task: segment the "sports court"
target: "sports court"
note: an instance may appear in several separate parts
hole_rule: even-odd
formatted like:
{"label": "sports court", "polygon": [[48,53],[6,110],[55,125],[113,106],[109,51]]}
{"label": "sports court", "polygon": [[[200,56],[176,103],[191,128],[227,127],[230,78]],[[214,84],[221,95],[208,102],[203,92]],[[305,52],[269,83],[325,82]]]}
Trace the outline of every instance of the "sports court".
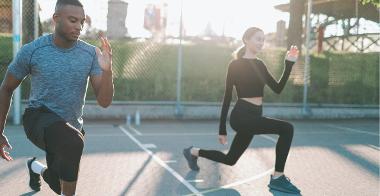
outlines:
{"label": "sports court", "polygon": [[[81,164],[81,168],[77,194],[82,195],[200,195],[291,195],[277,192],[269,192],[267,185],[274,166],[276,136],[272,135],[255,136],[249,148],[235,166],[226,166],[203,159],[199,159],[200,172],[190,171],[182,154],[182,149],[191,145],[204,148],[222,150],[227,153],[229,145],[223,146],[216,142],[216,133],[217,121],[150,121],[138,126],[126,126],[122,122],[106,123],[90,122],[86,124],[86,144]],[[379,194],[379,126],[377,120],[336,120],[313,121],[301,120],[291,121],[295,127],[295,134],[285,170],[285,172],[301,190],[302,195],[356,195],[375,196]],[[44,182],[39,193],[31,192],[27,184],[28,176],[25,164],[27,158],[33,155],[37,155],[39,160],[44,162],[44,154],[27,140],[22,127],[10,126],[6,131],[14,148],[11,152],[15,160],[11,163],[2,162],[0,169],[0,184],[2,195],[49,195],[53,194]],[[228,131],[230,143],[233,136],[233,132],[229,127]]]}
{"label": "sports court", "polygon": [[[267,0],[263,1],[243,0],[214,1],[210,0],[95,0],[81,0],[86,15],[84,20],[77,20],[81,33],[76,33],[70,45],[79,39],[95,46],[102,47],[98,36],[107,36],[112,46],[112,71],[114,91],[110,107],[104,109],[99,106],[98,94],[91,84],[86,92],[84,113],[85,123],[85,143],[76,192],[80,196],[115,196],[188,196],[192,195],[221,196],[285,196],[290,194],[269,191],[267,185],[274,170],[277,135],[256,135],[248,149],[234,166],[228,166],[200,158],[198,161],[200,172],[191,171],[182,153],[183,149],[191,146],[228,152],[234,133],[227,122],[228,144],[224,146],[218,143],[219,119],[223,103],[229,65],[235,57],[236,51],[251,50],[246,44],[255,35],[263,34],[260,40],[264,43],[256,48],[248,59],[260,58],[276,80],[289,73],[284,89],[280,96],[269,89],[244,98],[266,98],[258,100],[264,104],[265,116],[274,117],[288,121],[294,125],[294,137],[284,172],[305,196],[380,196],[379,91],[379,62],[380,40],[379,12],[380,4],[377,0]],[[0,84],[4,79],[8,68],[22,46],[40,37],[60,34],[57,24],[52,17],[56,9],[56,0],[0,0]],[[31,195],[54,195],[47,184],[42,182],[41,192],[33,192],[28,185],[29,177],[26,162],[31,156],[37,156],[37,160],[46,163],[44,152],[36,147],[27,139],[22,126],[22,114],[33,89],[37,89],[28,76],[15,92],[4,133],[13,147],[9,154],[15,159],[10,163],[0,158],[0,196]],[[68,87],[61,78],[77,78],[78,69],[65,70],[60,67],[46,73],[46,77],[56,72],[60,77],[49,80],[58,83],[52,88],[67,96],[78,91]],[[284,62],[292,45],[296,45],[301,53],[293,68],[287,69]],[[253,26],[262,29],[251,36],[244,38],[245,31]],[[79,54],[75,53],[58,63],[77,62]],[[78,110],[70,101],[60,109]],[[58,103],[62,95],[47,97],[51,102]],[[235,84],[232,102],[238,98]],[[63,58],[63,53],[55,53],[52,57]],[[67,87],[67,92],[59,91],[61,85]],[[41,53],[41,60],[50,57],[45,53]],[[109,71],[110,61],[104,67]],[[3,101],[0,108],[4,111]]]}

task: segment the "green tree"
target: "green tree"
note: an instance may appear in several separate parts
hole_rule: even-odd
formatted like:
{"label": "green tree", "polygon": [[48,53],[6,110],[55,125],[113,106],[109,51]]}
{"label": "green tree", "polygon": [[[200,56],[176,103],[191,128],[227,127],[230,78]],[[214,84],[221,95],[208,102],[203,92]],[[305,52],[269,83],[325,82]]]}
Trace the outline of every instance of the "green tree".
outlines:
{"label": "green tree", "polygon": [[302,34],[303,30],[302,21],[302,17],[304,13],[304,10],[305,0],[290,0],[290,12],[289,25],[287,37],[287,44],[289,49],[290,45],[295,45],[299,48],[301,48],[302,42]]}
{"label": "green tree", "polygon": [[380,3],[379,0],[361,0],[361,1],[363,5],[366,4],[371,3],[379,8],[380,7]]}

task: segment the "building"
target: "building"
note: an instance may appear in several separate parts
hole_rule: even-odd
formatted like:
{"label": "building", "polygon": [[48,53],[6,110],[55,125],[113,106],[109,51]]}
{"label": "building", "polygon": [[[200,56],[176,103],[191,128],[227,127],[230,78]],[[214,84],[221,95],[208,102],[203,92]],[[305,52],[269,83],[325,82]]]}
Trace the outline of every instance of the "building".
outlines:
{"label": "building", "polygon": [[107,27],[107,36],[111,38],[120,38],[127,37],[128,33],[128,31],[125,25],[126,18],[127,14],[128,3],[120,0],[109,0],[108,3]]}

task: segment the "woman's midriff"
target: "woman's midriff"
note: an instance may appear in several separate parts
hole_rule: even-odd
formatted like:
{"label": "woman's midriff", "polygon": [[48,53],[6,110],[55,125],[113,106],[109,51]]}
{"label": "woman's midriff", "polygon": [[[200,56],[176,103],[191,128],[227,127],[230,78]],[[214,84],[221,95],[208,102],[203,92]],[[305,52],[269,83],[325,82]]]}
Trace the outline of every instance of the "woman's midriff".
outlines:
{"label": "woman's midriff", "polygon": [[246,101],[252,104],[261,106],[262,104],[262,98],[264,97],[252,97],[248,98],[239,98]]}

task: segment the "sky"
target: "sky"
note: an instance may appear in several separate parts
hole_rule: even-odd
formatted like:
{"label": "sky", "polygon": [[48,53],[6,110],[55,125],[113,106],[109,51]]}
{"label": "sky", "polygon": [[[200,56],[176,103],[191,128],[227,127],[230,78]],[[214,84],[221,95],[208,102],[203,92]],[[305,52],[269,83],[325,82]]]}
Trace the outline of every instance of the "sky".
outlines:
{"label": "sky", "polygon": [[[261,28],[267,33],[276,31],[276,22],[283,19],[288,25],[289,14],[276,10],[273,6],[289,2],[289,0],[197,0],[182,0],[183,4],[183,23],[187,35],[199,35],[205,30],[208,23],[210,23],[213,30],[220,36],[223,32],[227,36],[231,36],[236,38],[240,38],[245,30],[251,26],[256,26]],[[168,19],[166,31],[168,35],[178,36],[179,30],[179,25],[181,9],[181,0],[124,0],[128,5],[126,21],[126,26],[131,37],[149,37],[151,34],[143,28],[144,12],[146,5],[150,3],[157,4],[168,3]],[[90,16],[94,27],[101,30],[106,30],[107,24],[108,0],[81,0],[84,6],[86,14]],[[42,21],[46,20],[52,17],[56,0],[38,0],[41,8],[40,16]]]}

